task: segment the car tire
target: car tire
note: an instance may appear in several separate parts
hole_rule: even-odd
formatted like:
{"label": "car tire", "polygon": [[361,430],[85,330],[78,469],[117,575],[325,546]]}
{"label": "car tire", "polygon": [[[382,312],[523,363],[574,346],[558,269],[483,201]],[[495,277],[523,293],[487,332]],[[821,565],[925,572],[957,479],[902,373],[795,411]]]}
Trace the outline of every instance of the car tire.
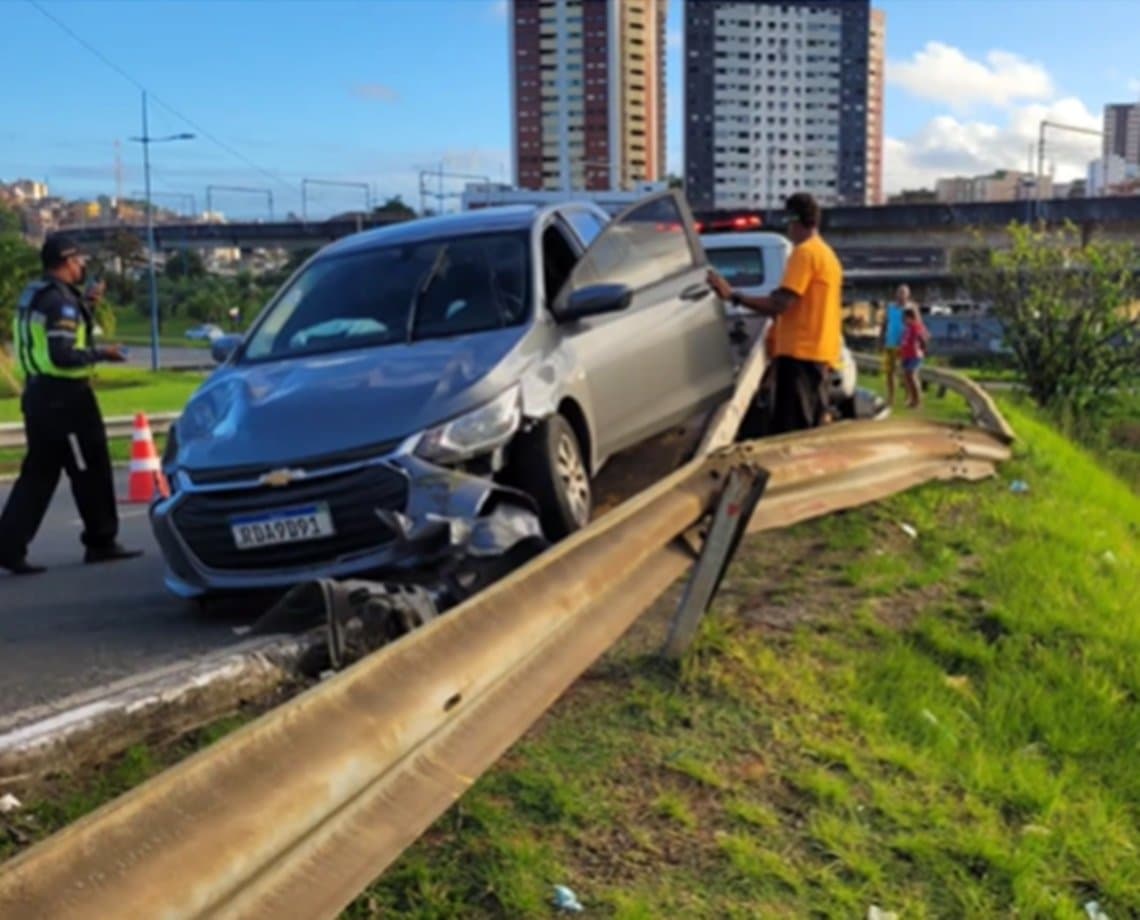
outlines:
{"label": "car tire", "polygon": [[549,540],[558,540],[585,526],[589,521],[592,510],[592,490],[588,471],[577,435],[568,420],[557,414],[537,424],[532,430],[519,436],[512,451],[513,483],[536,501],[542,526]]}

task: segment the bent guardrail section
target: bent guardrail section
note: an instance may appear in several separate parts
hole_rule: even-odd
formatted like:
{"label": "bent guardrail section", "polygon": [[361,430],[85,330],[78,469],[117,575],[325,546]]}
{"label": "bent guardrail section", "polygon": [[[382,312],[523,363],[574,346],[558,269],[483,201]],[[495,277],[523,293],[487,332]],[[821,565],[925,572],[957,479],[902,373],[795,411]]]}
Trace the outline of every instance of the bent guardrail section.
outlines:
{"label": "bent guardrail section", "polygon": [[162,916],[171,918],[295,916],[332,918],[409,846],[693,563],[693,554],[678,540],[709,514],[732,470],[769,476],[749,529],[767,529],[872,501],[929,479],[986,477],[1010,451],[1005,436],[975,429],[896,419],[872,423],[843,423],[803,434],[737,445],[690,463],[455,610],[283,705],[213,746],[107,805],[0,867],[0,916],[74,917]]}
{"label": "bent guardrail section", "polygon": [[[991,395],[982,387],[965,376],[946,369],[933,366],[924,366],[920,371],[922,379],[956,393],[964,398],[968,404],[976,424],[1010,443],[1016,439],[1013,431],[998,408]],[[882,360],[880,356],[856,352],[853,356],[860,370],[881,372]]]}

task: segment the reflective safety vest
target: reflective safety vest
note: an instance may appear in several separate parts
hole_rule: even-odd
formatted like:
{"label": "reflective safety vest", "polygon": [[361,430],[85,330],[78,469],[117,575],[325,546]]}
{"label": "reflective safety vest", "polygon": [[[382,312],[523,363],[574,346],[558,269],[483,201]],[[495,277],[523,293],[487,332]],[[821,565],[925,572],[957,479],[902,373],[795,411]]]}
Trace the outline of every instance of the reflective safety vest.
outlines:
{"label": "reflective safety vest", "polygon": [[[48,331],[46,325],[47,317],[33,306],[38,295],[57,282],[41,279],[26,285],[19,298],[14,325],[13,342],[22,372],[26,378],[40,376],[81,380],[91,377],[95,369],[94,363],[81,367],[60,368],[53,363],[50,352]],[[89,347],[89,324],[78,307],[80,315],[76,323],[73,347],[80,351]]]}

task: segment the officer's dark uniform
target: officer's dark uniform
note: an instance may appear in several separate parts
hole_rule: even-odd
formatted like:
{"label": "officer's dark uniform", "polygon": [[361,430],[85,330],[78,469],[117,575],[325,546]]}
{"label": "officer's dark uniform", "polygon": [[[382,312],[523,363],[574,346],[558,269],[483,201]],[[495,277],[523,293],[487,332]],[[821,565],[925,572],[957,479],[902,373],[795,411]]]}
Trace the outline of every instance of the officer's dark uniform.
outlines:
{"label": "officer's dark uniform", "polygon": [[27,451],[20,473],[0,519],[0,565],[15,571],[39,570],[24,563],[28,545],[38,530],[64,469],[70,479],[72,491],[84,525],[81,541],[87,546],[87,562],[127,556],[116,541],[119,526],[112,470],[104,424],[90,381],[96,362],[108,359],[104,352],[94,346],[93,317],[78,289],[50,276],[29,284],[19,297],[13,337],[16,355],[27,381],[22,398]]}

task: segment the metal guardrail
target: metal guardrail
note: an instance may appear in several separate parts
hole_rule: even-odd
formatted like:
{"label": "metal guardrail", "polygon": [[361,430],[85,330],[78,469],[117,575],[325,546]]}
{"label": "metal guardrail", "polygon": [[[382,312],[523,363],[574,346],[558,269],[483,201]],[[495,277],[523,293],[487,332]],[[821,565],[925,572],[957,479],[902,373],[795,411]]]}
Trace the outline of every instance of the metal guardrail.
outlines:
{"label": "metal guardrail", "polygon": [[[0,427],[0,449],[22,448],[27,446],[23,423],[2,423]],[[130,438],[132,436],[135,416],[115,416],[104,419],[108,439]],[[178,417],[178,413],[157,413],[146,416],[153,434],[165,433]]]}
{"label": "metal guardrail", "polygon": [[[1015,434],[1002,415],[992,397],[985,389],[962,375],[945,369],[932,366],[924,366],[920,373],[921,378],[937,386],[956,393],[964,398],[969,406],[975,423],[1003,438],[1008,443],[1015,441]],[[882,360],[880,356],[864,353],[854,353],[853,356],[859,369],[880,372],[882,367]]]}
{"label": "metal guardrail", "polygon": [[900,419],[871,423],[839,423],[816,431],[730,446],[694,460],[480,594],[72,825],[0,867],[0,916],[85,917],[334,917],[408,847],[489,768],[694,560],[691,543],[730,480],[767,475],[767,487],[748,529],[769,529],[876,500],[932,478],[981,479],[1009,454],[1008,425],[994,431]]}

